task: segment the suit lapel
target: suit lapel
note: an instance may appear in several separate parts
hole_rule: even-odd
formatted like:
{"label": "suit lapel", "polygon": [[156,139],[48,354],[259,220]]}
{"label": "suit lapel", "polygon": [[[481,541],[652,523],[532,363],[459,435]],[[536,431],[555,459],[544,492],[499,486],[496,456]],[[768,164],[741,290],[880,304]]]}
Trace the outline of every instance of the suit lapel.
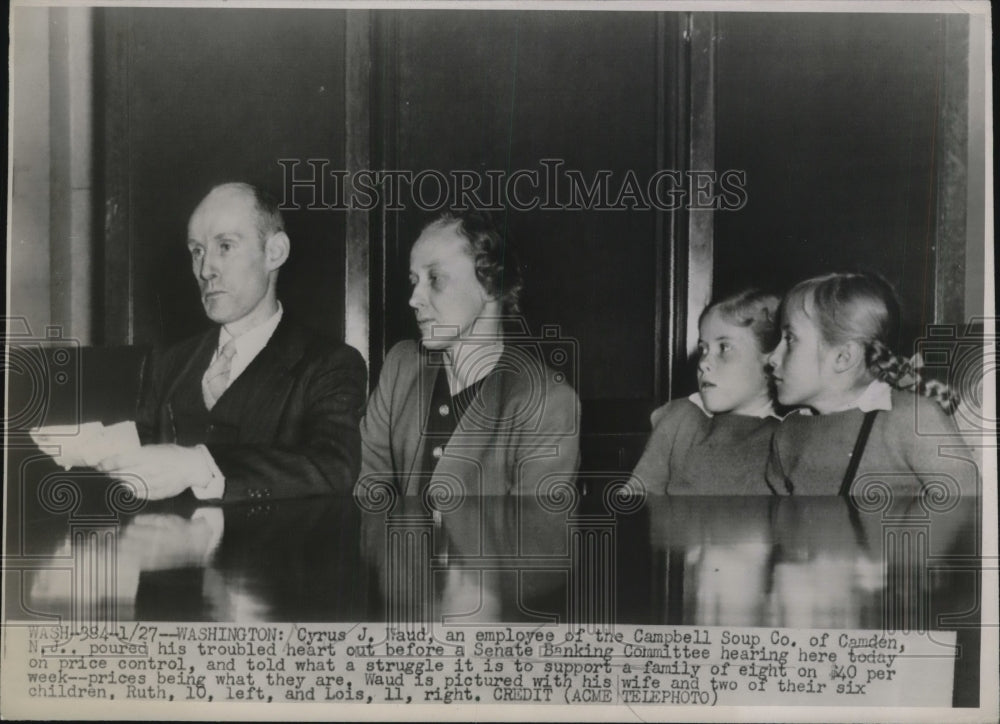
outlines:
{"label": "suit lapel", "polygon": [[[288,373],[302,357],[305,351],[305,340],[284,317],[269,341],[237,379],[233,381],[217,402],[213,412],[235,415],[240,422],[241,430],[247,433],[275,426],[294,382],[294,376]],[[248,410],[254,410],[254,415],[243,414]]]}
{"label": "suit lapel", "polygon": [[174,375],[163,399],[168,401],[173,400],[179,386],[188,381],[195,381],[200,389],[202,379],[211,361],[213,355],[218,344],[219,328],[215,327],[204,334],[197,343],[193,352],[184,364],[179,374]]}

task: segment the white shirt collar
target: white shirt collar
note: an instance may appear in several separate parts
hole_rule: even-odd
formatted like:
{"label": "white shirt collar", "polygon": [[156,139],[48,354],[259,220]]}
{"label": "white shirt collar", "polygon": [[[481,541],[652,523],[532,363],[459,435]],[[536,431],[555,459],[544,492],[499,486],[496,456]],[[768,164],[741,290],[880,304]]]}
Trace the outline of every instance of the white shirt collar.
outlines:
{"label": "white shirt collar", "polygon": [[[746,412],[740,414],[744,416],[759,418],[775,417],[777,419],[781,419],[774,411],[773,403],[769,399],[762,402],[757,406]],[[697,406],[707,417],[714,417],[713,413],[706,409],[699,393],[696,392],[689,396],[687,399]]]}
{"label": "white shirt collar", "polygon": [[[884,411],[892,411],[892,386],[882,381],[874,379],[854,401],[840,408],[830,411],[831,413],[857,409],[864,413],[877,410]],[[808,408],[800,408],[799,414],[811,415],[815,414]]]}
{"label": "white shirt collar", "polygon": [[220,328],[218,344],[215,354],[217,356],[224,345],[233,339],[236,352],[232,360],[230,372],[230,384],[239,376],[263,349],[273,335],[283,315],[283,307],[278,301],[278,308],[275,314],[259,325],[245,332],[237,337],[233,337],[224,326]]}

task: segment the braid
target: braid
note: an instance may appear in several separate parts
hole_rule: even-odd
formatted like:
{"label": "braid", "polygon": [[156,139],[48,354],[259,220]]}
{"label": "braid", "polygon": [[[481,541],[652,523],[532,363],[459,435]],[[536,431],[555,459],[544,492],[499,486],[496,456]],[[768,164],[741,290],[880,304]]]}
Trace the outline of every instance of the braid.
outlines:
{"label": "braid", "polygon": [[879,380],[885,382],[897,390],[909,390],[934,400],[940,404],[947,414],[953,414],[960,403],[958,394],[948,386],[936,380],[924,380],[920,373],[920,365],[895,354],[880,339],[867,340],[866,349],[866,362],[869,369]]}
{"label": "braid", "polygon": [[898,390],[909,390],[937,401],[948,414],[953,414],[960,403],[958,394],[941,382],[923,379],[920,373],[921,362],[907,360],[893,353],[885,342],[899,326],[900,306],[892,286],[882,277],[872,273],[836,273],[808,279],[799,283],[788,292],[783,303],[785,309],[794,305],[814,321],[824,342],[830,345],[842,344],[848,341],[864,342],[866,367],[874,377]]}

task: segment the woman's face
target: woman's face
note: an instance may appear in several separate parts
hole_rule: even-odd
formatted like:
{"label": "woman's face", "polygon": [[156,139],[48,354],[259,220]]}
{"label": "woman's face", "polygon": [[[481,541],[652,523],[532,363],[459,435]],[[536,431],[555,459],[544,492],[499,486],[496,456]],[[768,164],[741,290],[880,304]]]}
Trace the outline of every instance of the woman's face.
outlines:
{"label": "woman's face", "polygon": [[458,221],[447,224],[433,224],[425,229],[412,247],[410,258],[410,282],[413,290],[408,303],[414,310],[424,346],[430,349],[449,349],[458,341],[469,336],[476,322],[494,300],[477,279],[468,241],[458,231]]}
{"label": "woman's face", "polygon": [[699,330],[699,347],[700,357],[698,365],[699,392],[706,409],[713,413],[729,412],[743,414],[761,405],[768,395],[768,380],[765,367],[767,355],[759,350],[756,339],[750,328],[734,325],[715,311],[710,311],[702,320]]}

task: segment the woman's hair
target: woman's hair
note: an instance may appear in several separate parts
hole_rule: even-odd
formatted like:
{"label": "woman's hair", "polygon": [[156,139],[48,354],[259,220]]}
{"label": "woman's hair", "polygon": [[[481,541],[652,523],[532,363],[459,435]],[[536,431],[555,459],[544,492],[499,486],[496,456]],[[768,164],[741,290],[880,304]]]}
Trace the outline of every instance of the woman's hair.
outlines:
{"label": "woman's hair", "polygon": [[523,280],[520,267],[515,254],[501,235],[489,211],[469,210],[446,210],[425,225],[424,229],[434,226],[447,226],[457,222],[457,232],[468,241],[477,279],[488,293],[500,301],[502,313],[511,315],[520,313],[520,297],[523,287]]}
{"label": "woman's hair", "polygon": [[957,394],[941,382],[922,379],[917,365],[892,352],[888,343],[891,334],[899,327],[900,306],[892,286],[878,275],[867,273],[835,273],[808,279],[797,284],[787,294],[783,302],[783,309],[798,308],[812,320],[826,345],[836,345],[854,341],[864,345],[866,367],[876,378],[899,390],[911,390],[935,400],[949,413],[953,413],[959,402]]}
{"label": "woman's hair", "polygon": [[780,340],[781,333],[778,318],[780,300],[778,296],[755,288],[751,288],[713,302],[703,311],[699,318],[699,326],[709,312],[716,312],[728,322],[736,326],[749,328],[756,340],[760,352],[767,353],[776,347]]}

